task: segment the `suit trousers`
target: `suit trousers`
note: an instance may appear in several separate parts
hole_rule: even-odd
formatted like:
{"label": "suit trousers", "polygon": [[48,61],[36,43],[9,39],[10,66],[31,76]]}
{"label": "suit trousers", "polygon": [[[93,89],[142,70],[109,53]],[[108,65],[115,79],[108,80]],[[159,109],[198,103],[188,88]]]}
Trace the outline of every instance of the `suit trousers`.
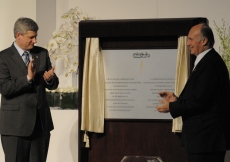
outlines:
{"label": "suit trousers", "polygon": [[1,136],[2,145],[5,156],[5,162],[46,162],[47,155],[49,146],[50,136],[50,132],[47,132],[47,133],[43,131],[42,127],[38,110],[37,109],[37,113],[35,126],[33,131],[31,135],[27,137],[18,136],[2,135]]}
{"label": "suit trousers", "polygon": [[224,162],[225,158],[226,151],[222,151],[218,152],[212,152],[202,153],[188,154],[188,162]]}

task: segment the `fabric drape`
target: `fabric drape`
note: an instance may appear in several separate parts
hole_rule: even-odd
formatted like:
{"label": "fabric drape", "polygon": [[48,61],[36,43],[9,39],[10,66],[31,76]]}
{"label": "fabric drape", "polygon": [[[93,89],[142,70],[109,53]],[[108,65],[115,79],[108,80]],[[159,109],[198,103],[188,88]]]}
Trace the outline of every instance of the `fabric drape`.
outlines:
{"label": "fabric drape", "polygon": [[101,133],[105,132],[104,131],[104,106],[105,102],[104,85],[105,80],[104,71],[103,59],[101,51],[99,44],[99,39],[97,38],[87,38],[86,40],[85,55],[84,64],[83,75],[82,96],[82,111],[81,130],[92,132]]}
{"label": "fabric drape", "polygon": [[[176,71],[175,86],[175,90],[174,92],[176,96],[179,96],[183,89],[186,83],[188,78],[189,60],[189,52],[188,48],[186,44],[187,40],[187,36],[182,36],[178,38],[178,47],[177,58]],[[182,130],[182,124],[183,126],[182,118],[180,117],[173,119],[172,132],[181,132]]]}

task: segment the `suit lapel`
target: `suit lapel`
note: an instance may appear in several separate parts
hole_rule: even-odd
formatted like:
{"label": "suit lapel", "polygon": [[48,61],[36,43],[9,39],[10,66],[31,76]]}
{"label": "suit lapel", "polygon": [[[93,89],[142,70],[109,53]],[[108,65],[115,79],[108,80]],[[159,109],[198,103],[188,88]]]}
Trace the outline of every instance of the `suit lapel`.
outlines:
{"label": "suit lapel", "polygon": [[21,68],[24,72],[26,70],[27,72],[27,67],[24,62],[17,50],[14,46],[14,45],[11,46],[12,54],[11,52],[12,61],[14,61],[18,68]]}
{"label": "suit lapel", "polygon": [[185,90],[188,83],[190,79],[194,76],[198,69],[198,65],[197,65],[190,75],[182,91],[180,95],[182,95],[184,91]]}
{"label": "suit lapel", "polygon": [[38,53],[33,53],[35,52],[31,51],[32,57],[34,60],[35,65],[36,63],[36,69],[37,71],[40,64],[40,57]]}
{"label": "suit lapel", "polygon": [[215,50],[213,49],[209,51],[198,63],[195,68],[190,75],[181,93],[182,96],[182,94],[186,88],[187,85],[191,79],[195,76],[197,76],[194,74],[197,74],[201,69],[202,71],[203,66],[204,68],[205,66],[208,61],[211,56],[212,58],[213,53],[215,53]]}

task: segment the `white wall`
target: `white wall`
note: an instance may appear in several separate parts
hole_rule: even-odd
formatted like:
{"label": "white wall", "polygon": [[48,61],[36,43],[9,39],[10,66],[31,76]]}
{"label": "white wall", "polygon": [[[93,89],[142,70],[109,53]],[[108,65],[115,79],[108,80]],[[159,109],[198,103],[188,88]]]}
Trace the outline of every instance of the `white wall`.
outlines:
{"label": "white wall", "polygon": [[87,13],[90,17],[94,17],[97,19],[137,19],[152,18],[156,18],[158,13],[158,1],[156,0],[104,0],[99,0],[95,1],[91,0],[69,0],[69,8],[71,8],[75,6],[77,6],[81,8],[83,12]]}
{"label": "white wall", "polygon": [[[216,34],[213,21],[217,21],[217,24],[222,25],[221,20],[222,18],[230,23],[229,16],[229,12],[230,0],[202,0],[204,1],[196,0],[191,1],[189,0],[140,0],[81,0],[56,0],[56,4],[56,8],[52,6],[55,2],[55,0],[51,0],[53,1],[46,4],[47,0],[0,0],[0,20],[1,24],[0,29],[0,51],[10,46],[14,40],[13,35],[13,26],[16,19],[21,16],[29,17],[35,20],[38,19],[40,28],[38,38],[38,45],[44,46],[48,41],[51,36],[52,28],[59,28],[62,22],[60,18],[62,14],[68,11],[69,9],[77,7],[81,8],[83,12],[96,19],[138,19],[159,18],[204,17],[209,18],[209,24],[213,29],[216,41],[215,47],[218,52],[220,42]],[[78,110],[51,110],[55,128],[55,130],[51,132],[51,139],[47,162],[61,162],[65,161],[70,162],[77,162],[78,153],[77,148],[78,143],[77,139],[78,119]],[[76,84],[75,77],[65,78],[60,71],[57,71],[60,81],[60,86]],[[55,18],[51,21],[46,21],[44,20],[53,15],[50,14],[56,13]],[[0,147],[0,161],[4,161],[4,155]],[[43,8],[41,1],[44,1],[46,7]],[[38,5],[36,7],[36,1]]]}
{"label": "white wall", "polygon": [[14,41],[13,28],[15,21],[20,17],[29,17],[33,19],[37,18],[36,17],[36,0],[25,0],[21,1],[15,0],[0,0],[0,23],[1,21],[0,30],[0,51],[12,45],[13,41]]}
{"label": "white wall", "polygon": [[213,21],[222,26],[221,18],[225,19],[230,25],[229,12],[230,0],[202,0],[204,1],[196,0],[191,1],[189,0],[145,0],[115,0],[117,1],[111,0],[99,0],[95,1],[91,0],[69,0],[68,5],[69,3],[69,9],[75,6],[79,7],[86,13],[91,17],[95,17],[97,19],[128,19],[151,18],[172,18],[195,17],[204,17],[208,18],[210,26],[212,27],[216,41],[215,47],[218,51],[220,44],[220,42],[216,34],[214,25]]}

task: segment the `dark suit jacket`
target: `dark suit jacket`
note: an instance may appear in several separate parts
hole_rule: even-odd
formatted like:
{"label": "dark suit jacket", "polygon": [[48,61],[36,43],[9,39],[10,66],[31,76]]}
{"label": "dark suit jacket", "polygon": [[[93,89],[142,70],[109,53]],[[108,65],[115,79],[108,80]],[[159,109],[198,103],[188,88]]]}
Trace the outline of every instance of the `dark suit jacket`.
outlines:
{"label": "dark suit jacket", "polygon": [[199,153],[203,152],[224,151],[230,148],[230,100],[229,77],[227,69],[225,64],[219,54],[213,49],[203,57],[197,65],[195,69],[191,74],[184,88],[177,101],[170,103],[170,112],[173,118],[177,117],[182,116],[183,123],[182,134],[182,141],[188,153]]}
{"label": "dark suit jacket", "polygon": [[56,75],[53,78],[51,84],[48,84],[44,81],[43,76],[44,72],[51,69],[51,64],[47,49],[35,46],[30,52],[35,61],[36,65],[36,74],[33,82],[29,84],[26,77],[28,72],[27,68],[21,57],[13,44],[12,46],[0,52],[0,92],[2,96],[1,98],[0,121],[0,134],[6,135],[23,136],[29,136],[32,132],[35,125],[36,113],[39,111],[43,129],[47,132],[50,131],[54,128],[48,103],[47,104],[46,93],[45,88],[51,89],[55,89],[58,87],[59,81]]}

